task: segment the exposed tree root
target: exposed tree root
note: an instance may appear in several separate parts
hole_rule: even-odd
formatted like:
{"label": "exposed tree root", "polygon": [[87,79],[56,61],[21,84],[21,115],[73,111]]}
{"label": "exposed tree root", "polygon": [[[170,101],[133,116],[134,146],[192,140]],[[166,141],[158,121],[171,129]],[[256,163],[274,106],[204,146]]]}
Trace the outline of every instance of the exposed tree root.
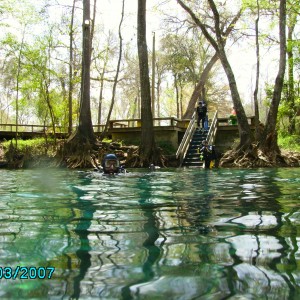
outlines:
{"label": "exposed tree root", "polygon": [[143,159],[140,155],[140,149],[138,146],[136,149],[132,149],[132,150],[128,152],[128,154],[126,162],[126,166],[135,168],[138,167],[148,167],[152,164],[156,165],[154,166],[166,167],[166,158],[162,155],[161,150],[160,148],[157,148],[157,151],[153,151],[153,156],[148,160]]}
{"label": "exposed tree root", "polygon": [[220,161],[220,167],[240,167],[245,168],[268,167],[296,167],[300,166],[300,154],[292,152],[284,151],[268,151],[267,153],[261,149],[258,145],[252,144],[247,149],[239,150],[234,149],[226,152]]}
{"label": "exposed tree root", "polygon": [[6,166],[11,169],[17,169],[22,168],[24,164],[25,158],[29,154],[26,150],[26,153],[21,153],[18,148],[15,147],[11,141],[9,148],[9,152],[8,150],[5,155],[6,162]]}
{"label": "exposed tree root", "polygon": [[96,160],[98,152],[97,145],[93,143],[86,139],[83,139],[79,137],[74,137],[74,138],[61,145],[60,149],[58,150],[57,154],[60,158],[59,163],[60,166],[64,165],[71,169],[78,168],[93,168],[97,167],[97,160]]}

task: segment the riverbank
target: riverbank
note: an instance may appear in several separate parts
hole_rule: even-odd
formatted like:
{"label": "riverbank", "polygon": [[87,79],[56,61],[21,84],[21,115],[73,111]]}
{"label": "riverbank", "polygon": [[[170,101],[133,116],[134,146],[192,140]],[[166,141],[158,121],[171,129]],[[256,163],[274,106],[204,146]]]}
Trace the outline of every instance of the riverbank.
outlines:
{"label": "riverbank", "polygon": [[[62,157],[64,140],[55,141],[50,139],[35,139],[33,140],[19,140],[16,148],[15,141],[9,142],[4,142],[0,143],[0,168],[8,168],[13,169],[24,168],[38,168],[61,167],[67,167],[67,159]],[[98,148],[90,152],[90,167],[92,168],[101,165],[101,162],[104,155],[108,153],[115,153],[120,160],[121,164],[128,168],[133,167],[134,158],[138,156],[138,146],[130,145],[125,145],[121,142],[104,141],[99,143]],[[283,149],[280,150],[283,158],[283,163],[278,165],[278,167],[300,167],[300,152]],[[162,147],[161,151],[164,163],[164,167],[178,167],[179,163],[173,151],[167,147]],[[249,162],[249,165],[241,167],[251,168],[256,167]],[[232,165],[224,165],[224,167],[237,167],[236,165]]]}
{"label": "riverbank", "polygon": [[[55,141],[50,139],[47,140],[43,139],[36,139],[32,140],[19,140],[17,147],[15,141],[8,141],[0,143],[0,168],[9,168],[13,169],[24,168],[36,168],[59,167],[67,167],[67,158],[62,156],[63,150],[64,140],[59,140]],[[121,142],[113,142],[108,140],[106,141],[99,142],[97,149],[93,149],[90,154],[90,168],[101,165],[101,162],[104,155],[108,153],[115,153],[120,160],[120,163],[126,167],[132,167],[133,158],[137,156],[138,146],[132,145],[126,145]],[[175,155],[166,145],[165,147],[161,147],[161,151],[165,167],[178,167],[178,162]]]}

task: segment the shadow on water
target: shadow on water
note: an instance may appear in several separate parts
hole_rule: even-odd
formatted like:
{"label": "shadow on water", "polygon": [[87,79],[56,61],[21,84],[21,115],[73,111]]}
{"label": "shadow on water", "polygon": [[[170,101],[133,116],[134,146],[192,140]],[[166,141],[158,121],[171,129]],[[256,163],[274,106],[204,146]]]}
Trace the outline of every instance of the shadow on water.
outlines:
{"label": "shadow on water", "polygon": [[147,237],[141,245],[147,250],[147,256],[145,261],[143,264],[142,269],[144,276],[143,278],[138,280],[123,287],[121,291],[121,295],[122,299],[127,300],[133,299],[130,287],[144,283],[149,281],[154,278],[155,274],[153,269],[153,265],[157,262],[161,254],[161,247],[164,245],[161,243],[160,247],[156,246],[155,243],[159,237],[159,221],[156,215],[156,206],[151,201],[153,188],[151,180],[153,180],[150,176],[146,180],[142,177],[137,181],[140,191],[140,198],[138,201],[139,206],[146,220],[143,227],[144,231],[147,235]]}
{"label": "shadow on water", "polygon": [[[89,234],[90,234],[88,230],[91,226],[94,214],[96,212],[96,208],[92,201],[83,200],[83,196],[88,193],[78,189],[74,189],[74,190],[78,197],[77,202],[73,209],[78,209],[81,213],[81,214],[74,232],[80,240],[80,247],[75,253],[79,261],[79,267],[78,265],[79,273],[77,276],[73,278],[73,295],[70,297],[73,299],[80,299],[80,295],[81,291],[80,284],[85,277],[88,271],[91,266],[91,254],[90,256],[91,247],[89,241]],[[87,186],[91,183],[91,179],[85,176],[81,176],[82,183],[80,184]]]}

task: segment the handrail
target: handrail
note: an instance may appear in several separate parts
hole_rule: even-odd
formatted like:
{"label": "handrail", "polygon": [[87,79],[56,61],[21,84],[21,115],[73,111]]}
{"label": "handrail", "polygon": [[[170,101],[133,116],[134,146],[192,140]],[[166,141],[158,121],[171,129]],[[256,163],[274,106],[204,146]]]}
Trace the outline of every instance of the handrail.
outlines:
{"label": "handrail", "polygon": [[[175,117],[167,117],[163,118],[153,118],[153,124],[156,128],[157,126],[162,127],[166,126],[169,127],[186,128],[185,123],[189,123],[189,119],[179,119]],[[119,120],[110,120],[109,125],[109,129],[118,128],[116,129],[123,128],[141,128],[141,119],[121,119]],[[23,133],[26,132],[34,133],[39,132],[52,132],[53,127],[49,125],[42,125],[22,124],[18,124],[18,131]],[[16,124],[7,123],[5,124],[0,124],[0,131],[9,132],[16,132]],[[105,125],[101,124],[93,124],[93,129],[97,132],[102,132]],[[67,127],[55,125],[56,130],[61,133],[68,133]],[[74,129],[78,126],[73,126]]]}
{"label": "handrail", "polygon": [[208,132],[206,140],[207,140],[209,145],[213,145],[214,144],[217,130],[218,120],[218,111],[216,111],[212,120],[211,125],[210,123],[210,128]]}
{"label": "handrail", "polygon": [[[141,127],[141,122],[142,122],[140,118],[134,118],[132,119],[109,120],[109,127],[110,129],[115,128],[130,128]],[[163,118],[153,118],[153,125],[156,126],[161,126],[162,122],[164,126],[177,126],[181,122],[190,121],[186,119],[179,119],[175,117],[165,117]]]}
{"label": "handrail", "polygon": [[[22,133],[23,132],[28,132],[32,133],[41,132],[46,132],[53,129],[53,126],[49,125],[42,125],[24,124],[20,124],[16,125],[16,124],[7,123],[5,124],[0,124],[0,131],[7,132],[16,132],[16,127],[18,127],[18,132]],[[62,126],[56,125],[55,128],[61,133],[68,132],[63,130],[66,129]]]}
{"label": "handrail", "polygon": [[184,159],[189,145],[192,137],[194,133],[195,129],[195,119],[196,115],[195,112],[194,112],[190,121],[187,129],[180,144],[176,153],[176,159],[180,158],[179,159],[179,165],[181,168],[182,163]]}

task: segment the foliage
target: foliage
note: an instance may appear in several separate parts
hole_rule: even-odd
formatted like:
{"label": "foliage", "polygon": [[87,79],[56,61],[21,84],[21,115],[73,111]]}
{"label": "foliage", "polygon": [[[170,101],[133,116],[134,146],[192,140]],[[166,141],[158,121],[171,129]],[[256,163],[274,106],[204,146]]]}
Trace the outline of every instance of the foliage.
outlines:
{"label": "foliage", "polygon": [[281,133],[278,138],[278,144],[280,148],[287,150],[300,152],[300,135],[289,135],[285,133]]}
{"label": "foliage", "polygon": [[[36,122],[49,124],[53,122],[66,127],[68,120],[67,99],[69,78],[68,70],[69,62],[70,6],[62,5],[63,1],[3,0],[0,3],[0,25],[3,30],[0,36],[0,61],[2,75],[0,79],[0,116],[3,121],[14,122],[17,89],[16,84],[19,54],[21,54],[21,67],[19,79],[19,123],[31,123]],[[159,94],[160,116],[168,117],[176,114],[176,93],[174,87],[174,75],[176,73],[181,105],[184,109],[203,68],[213,53],[207,42],[182,11],[178,14],[170,10],[167,18],[161,2],[161,11],[165,14],[164,22],[157,35],[156,63],[157,67],[156,87]],[[257,3],[259,3],[262,16],[260,31],[260,42],[263,48],[262,55],[262,73],[267,73],[267,82],[273,82],[274,71],[268,66],[277,66],[277,57],[270,65],[264,64],[264,60],[269,62],[273,57],[273,46],[278,46],[277,28],[278,22],[278,1],[260,0],[243,0],[244,18],[235,28],[232,36],[227,37],[226,49],[230,52],[237,43],[243,43],[243,47],[253,46],[253,27],[257,12]],[[108,24],[102,23],[104,19],[97,20],[93,42],[91,77],[93,81],[91,88],[91,96],[94,101],[92,108],[95,123],[99,105],[99,91],[102,80],[104,84],[102,114],[102,122],[106,119],[111,91],[111,83],[116,63],[116,38]],[[132,31],[124,39],[125,54],[121,64],[120,79],[116,95],[116,104],[112,115],[116,118],[139,118],[140,102],[139,73],[135,38],[135,28],[130,24]],[[82,12],[81,7],[82,1],[77,1],[75,12],[74,41],[74,70],[73,78],[74,84],[73,119],[75,124],[78,118],[81,72]],[[214,69],[205,87],[210,107],[221,109],[225,107],[224,99],[229,98],[228,83]],[[299,27],[296,26],[292,40],[287,44],[288,50],[293,49],[294,59],[294,68],[295,106],[299,108],[299,78],[300,58]],[[197,16],[209,27],[213,26],[213,16],[206,1],[184,1],[194,9]],[[238,8],[229,1],[216,1],[224,27]],[[288,91],[285,85],[279,109],[278,121],[286,126],[282,120],[290,119],[291,109],[286,100]],[[294,14],[299,18],[299,2],[292,0],[287,3],[290,16]],[[274,86],[268,86],[265,93],[261,92],[261,98],[266,97],[264,108],[269,106]],[[170,7],[176,7],[176,1],[169,1]],[[131,22],[132,11],[125,17]],[[250,93],[242,98],[251,98]],[[24,42],[20,38],[24,31]],[[53,116],[49,115],[51,107]],[[153,4],[148,1],[148,7]]]}
{"label": "foliage", "polygon": [[157,141],[157,146],[162,149],[162,153],[165,155],[173,155],[175,154],[177,149],[175,149],[173,145],[169,142]]}
{"label": "foliage", "polygon": [[[54,156],[56,152],[56,148],[55,145],[54,140],[49,138],[46,140],[43,138],[34,138],[36,139],[24,140],[19,140],[18,138],[18,150],[22,153],[30,153],[31,156],[42,155],[46,153],[48,154],[46,155]],[[9,150],[10,146],[15,144],[15,139],[12,139],[14,140],[2,142],[2,145],[5,152]]]}

